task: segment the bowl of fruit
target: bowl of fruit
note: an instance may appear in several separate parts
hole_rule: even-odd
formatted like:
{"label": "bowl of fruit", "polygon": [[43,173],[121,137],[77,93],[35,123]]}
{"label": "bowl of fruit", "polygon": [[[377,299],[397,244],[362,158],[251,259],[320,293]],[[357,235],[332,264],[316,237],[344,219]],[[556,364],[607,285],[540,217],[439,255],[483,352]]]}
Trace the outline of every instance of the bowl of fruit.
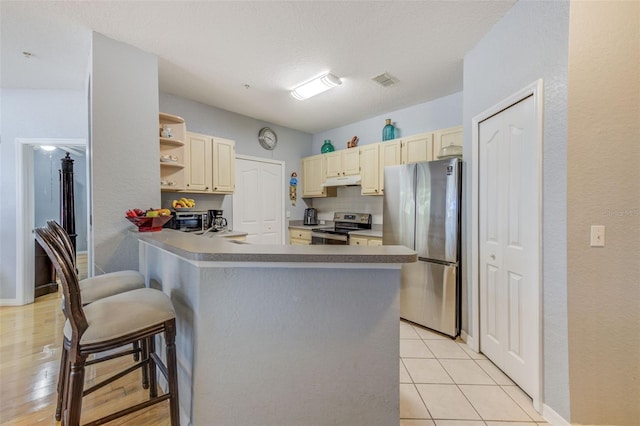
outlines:
{"label": "bowl of fruit", "polygon": [[172,200],[172,207],[174,211],[189,211],[193,208],[194,208],[196,204],[194,199],[189,199],[182,197],[184,198],[182,198],[178,200]]}
{"label": "bowl of fruit", "polygon": [[160,231],[163,225],[171,219],[171,212],[167,209],[149,209],[145,211],[138,209],[132,209],[125,212],[125,217],[131,222],[138,227],[138,232],[151,232]]}

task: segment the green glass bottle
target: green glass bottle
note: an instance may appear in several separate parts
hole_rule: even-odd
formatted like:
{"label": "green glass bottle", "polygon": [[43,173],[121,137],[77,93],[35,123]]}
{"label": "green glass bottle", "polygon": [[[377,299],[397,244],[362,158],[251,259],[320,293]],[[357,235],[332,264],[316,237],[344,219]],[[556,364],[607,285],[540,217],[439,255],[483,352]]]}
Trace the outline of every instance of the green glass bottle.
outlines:
{"label": "green glass bottle", "polygon": [[386,119],[386,124],[383,129],[382,136],[382,140],[384,141],[391,140],[395,138],[395,129],[393,125],[391,123],[391,119]]}
{"label": "green glass bottle", "polygon": [[334,150],[334,148],[329,139],[325,139],[323,144],[321,148],[321,153],[326,153],[335,151]]}

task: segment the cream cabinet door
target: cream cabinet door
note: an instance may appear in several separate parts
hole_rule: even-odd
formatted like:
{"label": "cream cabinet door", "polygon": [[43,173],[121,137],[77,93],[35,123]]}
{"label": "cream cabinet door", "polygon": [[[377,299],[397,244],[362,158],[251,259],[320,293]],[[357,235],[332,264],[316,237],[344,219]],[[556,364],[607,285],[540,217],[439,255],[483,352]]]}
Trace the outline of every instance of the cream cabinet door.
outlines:
{"label": "cream cabinet door", "polygon": [[319,155],[303,158],[302,163],[302,185],[303,189],[302,193],[302,197],[323,197],[326,193],[325,189],[322,185],[326,179],[325,164],[324,155]]}
{"label": "cream cabinet door", "polygon": [[379,182],[379,153],[380,143],[371,144],[360,147],[360,163],[361,185],[361,195],[380,195]]}
{"label": "cream cabinet door", "polygon": [[187,132],[186,154],[186,191],[193,191],[204,192],[209,191],[211,187],[212,145],[212,141],[210,136],[203,135],[191,132]]}
{"label": "cream cabinet door", "polygon": [[363,237],[355,237],[353,236],[349,238],[349,245],[363,246],[367,246],[367,238]]}
{"label": "cream cabinet door", "polygon": [[341,150],[342,158],[342,172],[344,176],[353,175],[358,175],[360,172],[360,148],[356,147],[357,148],[350,148],[345,150]]}
{"label": "cream cabinet door", "polygon": [[336,151],[330,153],[324,154],[326,165],[326,177],[338,177],[352,175],[356,175],[360,173],[360,169],[359,148],[353,148]]}
{"label": "cream cabinet door", "polygon": [[383,245],[382,240],[381,238],[369,238],[367,243],[369,247],[370,246],[381,246]]}
{"label": "cream cabinet door", "polygon": [[289,237],[290,235],[289,244],[306,245],[311,245],[311,230],[303,230],[296,228],[289,228]]}
{"label": "cream cabinet door", "polygon": [[343,175],[342,170],[342,151],[335,151],[328,153],[324,154],[324,159],[326,166],[326,177],[338,177]]}
{"label": "cream cabinet door", "polygon": [[211,192],[217,193],[228,194],[233,193],[235,186],[235,142],[231,140],[215,137],[213,137],[212,176],[212,187]]}
{"label": "cream cabinet door", "polygon": [[453,145],[463,147],[463,125],[455,127],[439,130],[434,133],[433,156],[436,160],[440,154],[441,149],[444,147]]}
{"label": "cream cabinet door", "polygon": [[402,158],[401,139],[395,139],[390,141],[381,142],[379,150],[379,188],[381,196],[384,192],[384,167],[389,166],[402,164]]}
{"label": "cream cabinet door", "polygon": [[402,163],[405,164],[428,161],[433,160],[433,133],[425,133],[402,139]]}

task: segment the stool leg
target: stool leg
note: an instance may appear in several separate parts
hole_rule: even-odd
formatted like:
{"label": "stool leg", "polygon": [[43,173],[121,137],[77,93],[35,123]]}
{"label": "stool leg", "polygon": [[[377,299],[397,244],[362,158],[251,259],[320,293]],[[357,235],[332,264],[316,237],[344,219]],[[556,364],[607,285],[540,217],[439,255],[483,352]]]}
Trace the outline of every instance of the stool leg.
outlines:
{"label": "stool leg", "polygon": [[158,396],[157,387],[157,377],[156,364],[154,360],[149,354],[155,353],[155,336],[152,336],[147,339],[148,350],[147,357],[147,361],[149,380],[149,392],[150,398],[154,398]]}
{"label": "stool leg", "polygon": [[180,422],[180,417],[178,393],[177,363],[175,343],[175,336],[176,332],[175,323],[175,318],[165,323],[165,332],[164,334],[166,346],[166,363],[168,375],[168,384],[170,396],[169,404],[170,408],[171,426],[179,426]]}
{"label": "stool leg", "polygon": [[139,341],[135,341],[133,344],[133,348],[136,352],[135,351],[133,355],[133,359],[136,363],[137,362],[140,360],[140,354],[141,353],[137,352],[140,348],[140,343]]}
{"label": "stool leg", "polygon": [[60,421],[61,419],[64,396],[66,389],[66,379],[68,372],[68,352],[63,344],[62,348],[57,387],[57,396],[55,417],[56,421]]}
{"label": "stool leg", "polygon": [[85,363],[86,357],[78,357],[76,356],[70,367],[69,382],[67,397],[68,399],[68,408],[65,416],[66,420],[64,424],[68,426],[76,426],[80,424],[83,391],[85,370]]}
{"label": "stool leg", "polygon": [[143,363],[142,370],[142,385],[143,389],[149,389],[149,365],[148,361],[149,355],[149,350],[148,346],[147,339],[144,339],[135,343],[140,348],[141,352],[141,356],[138,357],[139,361],[141,358]]}

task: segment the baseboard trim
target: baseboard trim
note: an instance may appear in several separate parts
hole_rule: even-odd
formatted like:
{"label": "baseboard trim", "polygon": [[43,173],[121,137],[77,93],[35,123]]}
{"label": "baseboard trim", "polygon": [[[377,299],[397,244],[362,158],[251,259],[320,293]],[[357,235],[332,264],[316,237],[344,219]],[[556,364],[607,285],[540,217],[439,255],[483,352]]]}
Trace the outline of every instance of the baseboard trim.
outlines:
{"label": "baseboard trim", "polygon": [[464,339],[468,347],[476,352],[480,353],[479,352],[479,346],[477,342],[474,338],[475,337],[468,335],[466,332],[465,335],[465,339]]}
{"label": "baseboard trim", "polygon": [[542,412],[541,414],[546,420],[550,424],[554,426],[571,426],[571,423],[566,420],[554,410],[546,404],[543,404]]}
{"label": "baseboard trim", "polygon": [[12,298],[14,299],[0,299],[0,306],[22,306],[23,304],[22,302],[21,304],[17,298]]}

